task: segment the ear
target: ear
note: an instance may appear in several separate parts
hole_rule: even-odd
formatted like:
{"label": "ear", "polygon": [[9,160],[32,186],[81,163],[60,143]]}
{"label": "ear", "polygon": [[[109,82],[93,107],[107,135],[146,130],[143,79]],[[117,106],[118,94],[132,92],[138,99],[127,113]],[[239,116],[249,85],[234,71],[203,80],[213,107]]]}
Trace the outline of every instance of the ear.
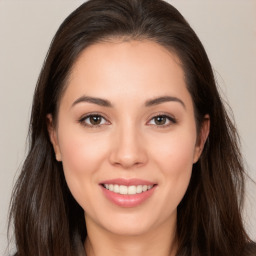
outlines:
{"label": "ear", "polygon": [[198,135],[197,142],[195,147],[193,163],[196,163],[199,159],[202,153],[204,146],[209,134],[210,130],[210,119],[209,115],[205,115],[204,118],[203,122],[202,122],[200,130]]}
{"label": "ear", "polygon": [[57,131],[56,133],[56,128],[54,127],[52,114],[48,114],[46,117],[47,121],[47,127],[49,135],[49,137],[54,149],[56,158],[57,161],[61,161],[61,155],[59,146],[58,142]]}

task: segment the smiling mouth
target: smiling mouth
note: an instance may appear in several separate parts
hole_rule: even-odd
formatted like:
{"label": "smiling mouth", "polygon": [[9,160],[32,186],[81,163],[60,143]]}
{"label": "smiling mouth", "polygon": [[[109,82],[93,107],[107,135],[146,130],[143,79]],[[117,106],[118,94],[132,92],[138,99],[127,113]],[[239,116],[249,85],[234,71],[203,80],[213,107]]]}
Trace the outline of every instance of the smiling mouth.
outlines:
{"label": "smiling mouth", "polygon": [[142,204],[150,198],[155,192],[158,184],[154,183],[150,181],[138,179],[125,179],[119,178],[121,179],[115,179],[102,181],[99,185],[101,185],[103,193],[109,201],[120,207],[129,208],[138,206]]}
{"label": "smiling mouth", "polygon": [[135,186],[135,185],[128,186],[124,185],[112,184],[102,184],[104,188],[117,194],[126,195],[131,195],[140,194],[147,191],[152,189],[153,187],[153,185],[139,185]]}

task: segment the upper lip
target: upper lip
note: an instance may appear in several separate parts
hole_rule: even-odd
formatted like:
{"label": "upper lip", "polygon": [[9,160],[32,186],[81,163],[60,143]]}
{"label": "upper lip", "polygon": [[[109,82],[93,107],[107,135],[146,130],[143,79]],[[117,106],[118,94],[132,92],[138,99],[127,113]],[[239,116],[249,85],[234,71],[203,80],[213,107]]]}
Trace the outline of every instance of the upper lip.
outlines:
{"label": "upper lip", "polygon": [[99,183],[102,184],[111,184],[116,185],[114,184],[121,185],[129,186],[136,185],[134,186],[141,185],[155,185],[156,183],[149,181],[140,179],[132,178],[134,179],[130,179],[116,178],[118,179],[114,179],[106,180]]}

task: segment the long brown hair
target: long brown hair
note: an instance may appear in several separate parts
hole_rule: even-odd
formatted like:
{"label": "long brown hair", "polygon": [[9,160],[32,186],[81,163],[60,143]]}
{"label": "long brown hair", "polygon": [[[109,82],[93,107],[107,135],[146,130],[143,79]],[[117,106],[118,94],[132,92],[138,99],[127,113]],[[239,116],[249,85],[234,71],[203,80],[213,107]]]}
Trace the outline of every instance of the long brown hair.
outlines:
{"label": "long brown hair", "polygon": [[83,4],[63,21],[52,42],[36,86],[33,103],[30,125],[30,144],[29,151],[13,193],[10,218],[13,222],[18,256],[51,256],[55,255],[68,256],[80,255],[83,251],[83,243],[87,234],[83,210],[73,198],[66,184],[61,163],[56,161],[53,149],[48,136],[46,120],[47,114],[51,113],[56,121],[58,110],[58,104],[63,93],[72,66],[82,51],[90,45],[100,41],[116,38],[139,40],[145,39],[154,41],[176,53],[180,59],[184,70],[187,87],[193,100],[198,130],[205,115],[209,115],[211,120],[210,133],[200,160],[193,167],[191,181],[184,197],[178,207],[178,220],[177,224],[178,250],[177,256],[220,256],[225,255],[240,256],[250,240],[244,229],[241,216],[241,210],[244,192],[244,170],[239,149],[239,142],[236,130],[225,109],[218,93],[212,69],[206,53],[198,37],[180,13],[172,6],[161,0],[92,0]]}

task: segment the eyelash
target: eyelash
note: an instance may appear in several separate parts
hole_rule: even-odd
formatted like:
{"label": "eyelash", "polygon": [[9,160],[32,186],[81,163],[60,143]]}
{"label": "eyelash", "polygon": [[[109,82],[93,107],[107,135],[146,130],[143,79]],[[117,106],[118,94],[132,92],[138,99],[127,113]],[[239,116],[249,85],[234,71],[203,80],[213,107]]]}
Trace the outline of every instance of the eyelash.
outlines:
{"label": "eyelash", "polygon": [[150,119],[149,123],[150,122],[155,119],[156,122],[156,118],[166,118],[164,119],[169,122],[166,125],[166,123],[162,125],[150,124],[148,125],[152,125],[157,127],[158,128],[163,128],[168,127],[172,125],[177,123],[176,117],[175,119],[173,116],[172,116],[164,114],[159,114],[154,116]]}
{"label": "eyelash", "polygon": [[[84,126],[91,128],[98,128],[103,125],[109,125],[110,123],[105,117],[100,114],[96,113],[92,113],[82,117],[83,118],[79,119],[79,123],[83,125]],[[176,117],[175,119],[174,117],[164,114],[160,114],[153,116],[147,124],[151,126],[155,126],[158,128],[163,128],[168,127],[172,125],[177,123]],[[154,124],[150,124],[151,121],[154,120],[156,121],[156,118],[164,118],[164,119],[169,122],[166,124],[167,123],[160,125]],[[86,119],[95,118],[100,118],[100,123],[98,124],[93,125],[86,122]],[[101,124],[102,120],[104,120],[104,124]]]}
{"label": "eyelash", "polygon": [[[84,126],[91,128],[97,128],[103,125],[106,125],[105,123],[103,124],[101,124],[102,120],[106,120],[104,121],[108,124],[107,125],[110,124],[109,120],[108,122],[107,119],[101,114],[96,113],[92,113],[90,114],[89,114],[85,116],[83,116],[80,120],[79,118],[79,123],[83,125]],[[100,124],[95,124],[95,125],[87,123],[86,120],[87,119],[94,118],[92,117],[101,118],[101,120]]]}

